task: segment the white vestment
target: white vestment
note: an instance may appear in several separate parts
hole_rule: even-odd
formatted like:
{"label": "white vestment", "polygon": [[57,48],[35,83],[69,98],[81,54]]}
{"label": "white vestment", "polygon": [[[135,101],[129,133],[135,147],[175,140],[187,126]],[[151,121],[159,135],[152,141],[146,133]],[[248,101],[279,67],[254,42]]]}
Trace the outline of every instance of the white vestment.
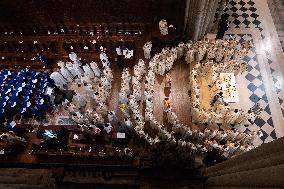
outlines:
{"label": "white vestment", "polygon": [[65,66],[62,66],[60,69],[60,71],[62,75],[68,82],[72,82],[74,78],[73,76]]}
{"label": "white vestment", "polygon": [[72,75],[74,78],[76,76],[76,72],[73,66],[73,63],[69,62],[67,62],[66,65],[66,67],[68,70]]}
{"label": "white vestment", "polygon": [[101,53],[100,54],[100,60],[103,62],[109,62],[107,55],[103,52]]}
{"label": "white vestment", "polygon": [[83,69],[85,73],[83,74],[86,76],[90,78],[91,79],[93,79],[95,77],[94,73],[91,68],[88,64],[87,64],[83,66]]}
{"label": "white vestment", "polygon": [[150,59],[151,58],[150,53],[151,53],[152,43],[151,42],[147,42],[143,47],[144,53],[144,55],[146,59]]}
{"label": "white vestment", "polygon": [[53,72],[50,76],[50,78],[54,80],[56,86],[60,88],[62,88],[64,87],[62,86],[67,84],[67,80],[58,72]]}
{"label": "white vestment", "polygon": [[101,72],[96,63],[97,62],[91,62],[90,65],[96,77],[100,77],[100,74]]}
{"label": "white vestment", "polygon": [[77,57],[76,53],[72,52],[70,54],[69,52],[69,57],[71,61],[76,62],[77,61]]}
{"label": "white vestment", "polygon": [[75,71],[77,77],[80,78],[81,78],[84,72],[80,66],[81,65],[77,62],[76,61],[73,65],[73,67]]}
{"label": "white vestment", "polygon": [[160,21],[159,24],[160,33],[163,35],[167,35],[168,34],[168,30],[167,21],[163,19],[163,20]]}

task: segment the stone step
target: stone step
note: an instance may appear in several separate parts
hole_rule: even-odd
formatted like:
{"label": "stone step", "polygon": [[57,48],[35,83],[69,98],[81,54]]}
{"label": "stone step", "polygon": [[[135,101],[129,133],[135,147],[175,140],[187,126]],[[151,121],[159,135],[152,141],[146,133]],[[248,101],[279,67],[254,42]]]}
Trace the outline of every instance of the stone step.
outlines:
{"label": "stone step", "polygon": [[242,154],[234,158],[230,159],[230,161],[225,161],[210,168],[207,170],[211,170],[208,173],[213,175],[217,173],[217,171],[222,169],[222,170],[226,168],[230,169],[230,167],[234,167],[234,166],[238,165],[238,162],[245,161],[247,161],[247,159],[250,159],[250,161],[258,161],[264,159],[269,159],[270,155],[273,155],[278,154],[282,152],[284,152],[284,148],[283,144],[284,138],[281,138],[281,139],[273,141],[272,142],[263,144],[257,148],[254,149],[248,152]]}
{"label": "stone step", "polygon": [[[238,172],[227,173],[223,175],[217,176],[209,176],[209,177],[206,182],[207,186],[247,186],[247,188],[269,188],[273,187],[276,189],[284,188],[284,184],[282,175],[283,175],[284,164],[280,164],[275,166],[270,166],[258,169],[255,169]],[[239,163],[242,164],[242,162]]]}
{"label": "stone step", "polygon": [[265,167],[270,167],[284,164],[284,156],[283,152],[278,153],[274,154],[272,158],[269,156],[266,157],[262,159],[256,160],[255,159],[252,163],[251,161],[240,163],[242,164],[237,164],[234,166],[225,167],[221,170],[217,171],[213,173],[214,176],[219,175],[229,174],[229,173],[245,171],[259,169],[261,169]]}

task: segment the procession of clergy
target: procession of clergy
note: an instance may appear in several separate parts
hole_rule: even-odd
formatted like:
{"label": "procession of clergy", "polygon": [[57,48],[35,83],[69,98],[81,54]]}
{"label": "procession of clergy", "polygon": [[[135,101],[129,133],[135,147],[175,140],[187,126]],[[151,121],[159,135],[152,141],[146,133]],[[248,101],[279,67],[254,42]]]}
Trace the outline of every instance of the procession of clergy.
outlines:
{"label": "procession of clergy", "polygon": [[[205,153],[214,149],[226,157],[241,153],[252,149],[255,137],[262,134],[259,132],[243,133],[236,129],[239,125],[246,124],[251,124],[259,113],[253,109],[247,110],[231,109],[228,103],[224,102],[222,92],[222,86],[219,77],[220,73],[232,73],[236,76],[245,72],[247,68],[247,63],[242,60],[250,48],[250,43],[239,44],[236,40],[231,39],[229,40],[204,40],[196,42],[180,43],[177,47],[171,48],[165,48],[159,53],[151,57],[151,50],[152,46],[151,42],[147,42],[143,48],[146,61],[150,58],[148,65],[141,58],[133,69],[133,75],[130,74],[130,68],[125,68],[122,74],[121,89],[119,96],[120,109],[123,116],[123,123],[127,128],[136,131],[137,135],[146,140],[151,145],[158,143],[162,140],[174,143],[199,153]],[[111,84],[113,77],[110,66],[110,63],[105,53],[101,52],[100,58],[103,66],[101,71],[95,62],[83,65],[75,53],[68,54],[73,63],[68,63],[58,62],[60,70],[54,71],[51,76],[57,86],[63,89],[70,83],[74,82],[83,85],[87,95],[80,94],[77,90],[72,102],[67,101],[62,104],[68,110],[73,120],[81,127],[83,131],[94,134],[100,133],[100,129],[95,125],[104,124],[104,130],[109,133],[118,120],[114,111],[108,109],[108,99],[111,89]],[[166,97],[164,102],[165,106],[164,110],[167,114],[168,120],[172,125],[171,131],[167,130],[163,124],[158,122],[153,114],[154,88],[155,80],[157,75],[165,76],[168,86],[171,86],[171,78],[169,73],[173,66],[176,60],[184,56],[186,63],[190,65],[189,73],[190,83],[191,112],[188,114],[192,116],[192,121],[195,125],[199,125],[197,130],[184,125],[180,122],[171,106],[171,100]],[[214,94],[210,103],[211,107],[207,109],[201,106],[200,101],[200,78],[208,80],[208,89]],[[146,104],[145,115],[142,114],[141,102]],[[152,133],[146,133],[145,128],[148,124],[153,131]],[[145,75],[145,80],[144,84],[145,88],[144,93],[142,90],[142,80]]]}
{"label": "procession of clergy", "polygon": [[[183,43],[171,48],[163,48],[161,52],[151,56],[152,42],[147,42],[143,47],[145,59],[140,59],[133,68],[133,72],[128,68],[124,68],[121,77],[121,88],[119,94],[119,107],[124,120],[118,120],[115,112],[109,109],[108,102],[111,92],[113,76],[110,62],[102,47],[100,54],[101,69],[95,61],[83,64],[74,52],[69,53],[70,62],[58,62],[58,68],[54,69],[50,76],[54,83],[49,85],[43,83],[49,79],[39,82],[42,87],[39,93],[47,100],[46,94],[51,102],[55,99],[55,88],[75,91],[72,100],[65,99],[60,105],[52,108],[58,109],[62,108],[68,112],[71,119],[80,127],[82,132],[92,135],[100,134],[101,130],[98,125],[103,126],[104,132],[111,133],[115,125],[122,123],[128,130],[132,130],[141,138],[147,141],[150,146],[163,141],[183,147],[191,152],[203,154],[215,150],[226,158],[254,148],[253,142],[256,137],[260,137],[262,133],[258,131],[244,133],[237,130],[238,126],[252,124],[261,110],[253,108],[249,110],[232,109],[224,99],[222,82],[220,78],[220,73],[232,73],[236,76],[243,73],[247,70],[247,63],[243,59],[251,47],[249,41],[242,44],[233,39],[225,40],[211,40],[205,39],[200,41]],[[188,114],[192,117],[192,123],[195,127],[185,125],[179,121],[171,105],[171,99],[167,96],[164,101],[164,108],[169,122],[173,127],[169,130],[161,123],[157,121],[153,113],[154,105],[154,85],[158,75],[165,77],[167,87],[172,87],[170,72],[176,61],[181,58],[185,58],[185,62],[189,65],[190,88],[188,89],[190,98],[191,110]],[[211,98],[210,107],[204,107],[201,103],[201,79],[205,79],[208,84],[207,89],[213,94]],[[160,23],[161,34],[167,35],[167,24],[163,19]],[[37,99],[39,105],[44,104],[44,100]],[[142,109],[144,102],[146,109]],[[76,86],[84,88],[79,90]],[[43,95],[42,89],[46,90]],[[43,110],[48,109],[45,105]],[[141,90],[144,84],[144,91]]]}

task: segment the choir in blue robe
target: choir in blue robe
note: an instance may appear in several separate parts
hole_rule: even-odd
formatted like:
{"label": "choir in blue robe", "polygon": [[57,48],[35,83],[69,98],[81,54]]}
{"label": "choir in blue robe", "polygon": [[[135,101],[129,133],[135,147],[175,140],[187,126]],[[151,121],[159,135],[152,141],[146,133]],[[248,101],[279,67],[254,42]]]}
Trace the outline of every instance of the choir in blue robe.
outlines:
{"label": "choir in blue robe", "polygon": [[[13,129],[14,121],[13,123],[13,118],[17,113],[25,117],[30,117],[34,116],[38,118],[44,117],[46,111],[50,106],[50,97],[45,94],[47,87],[54,87],[54,83],[52,79],[50,79],[49,74],[44,72],[39,72],[34,70],[30,71],[26,69],[19,71],[4,69],[0,71],[0,123],[4,124],[7,130]],[[43,56],[40,57],[45,61]]]}

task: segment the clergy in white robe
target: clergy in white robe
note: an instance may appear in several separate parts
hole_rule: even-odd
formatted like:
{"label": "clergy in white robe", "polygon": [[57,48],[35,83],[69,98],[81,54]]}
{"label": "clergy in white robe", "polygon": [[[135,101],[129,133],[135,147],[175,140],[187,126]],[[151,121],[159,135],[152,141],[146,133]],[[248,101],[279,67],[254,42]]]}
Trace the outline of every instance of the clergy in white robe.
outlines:
{"label": "clergy in white robe", "polygon": [[100,60],[103,62],[101,63],[108,62],[109,62],[108,57],[105,52],[101,52],[100,55]]}
{"label": "clergy in white robe", "polygon": [[72,82],[74,78],[73,76],[66,67],[64,62],[61,61],[57,63],[60,68],[60,72],[65,79],[69,82]]}
{"label": "clergy in white robe", "polygon": [[72,52],[70,54],[69,52],[69,57],[71,61],[76,62],[78,60],[77,57],[76,53]]}
{"label": "clergy in white robe", "polygon": [[68,70],[72,75],[74,78],[76,76],[76,72],[73,66],[73,63],[71,62],[67,62],[66,65],[65,65]]}
{"label": "clergy in white robe", "polygon": [[167,21],[163,19],[163,21],[162,19],[159,23],[159,29],[161,34],[163,35],[167,35],[168,34],[168,30]]}
{"label": "clergy in white robe", "polygon": [[83,66],[84,74],[86,76],[90,78],[91,79],[92,79],[96,76],[95,75],[91,68],[91,67],[87,64]]}
{"label": "clergy in white robe", "polygon": [[50,75],[50,78],[54,80],[56,86],[62,89],[64,86],[65,85],[66,85],[68,81],[58,72],[56,71],[54,72]]}
{"label": "clergy in white robe", "polygon": [[78,62],[74,62],[73,65],[73,67],[75,71],[77,77],[80,78],[83,76],[84,72],[80,66],[80,63]]}
{"label": "clergy in white robe", "polygon": [[182,42],[178,44],[177,51],[177,58],[178,58],[182,57],[184,53],[185,46],[186,45]]}
{"label": "clergy in white robe", "polygon": [[90,64],[91,67],[95,75],[95,77],[100,77],[101,72],[99,68],[96,63],[97,62],[92,61]]}
{"label": "clergy in white robe", "polygon": [[150,53],[151,55],[152,43],[150,41],[148,42],[146,42],[143,47],[144,55],[145,59],[150,59],[151,57]]}

